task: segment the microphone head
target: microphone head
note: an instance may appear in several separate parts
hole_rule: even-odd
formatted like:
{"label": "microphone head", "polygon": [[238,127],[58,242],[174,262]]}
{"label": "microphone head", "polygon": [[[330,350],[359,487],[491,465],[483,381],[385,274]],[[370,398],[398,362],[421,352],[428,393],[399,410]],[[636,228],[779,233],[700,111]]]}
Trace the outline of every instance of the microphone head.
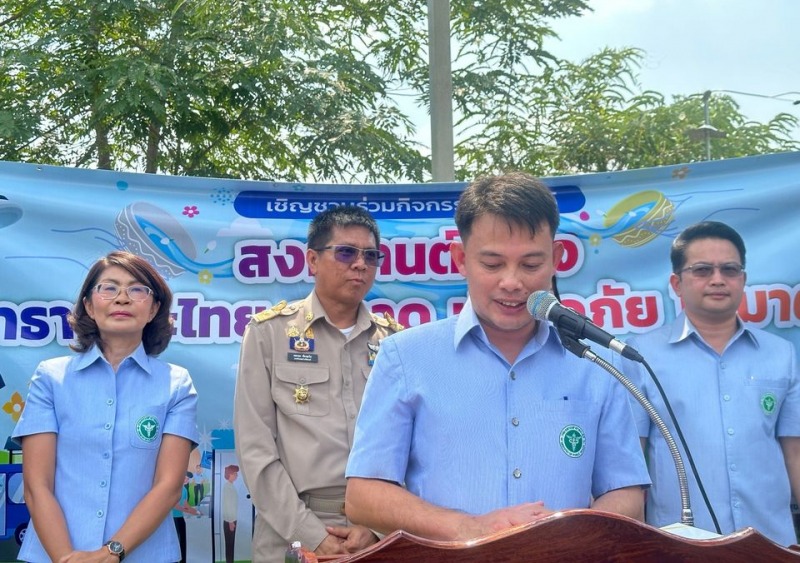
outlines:
{"label": "microphone head", "polygon": [[542,290],[532,292],[527,301],[527,308],[529,312],[535,319],[544,321],[548,320],[548,313],[553,305],[559,302],[557,299],[552,293]]}

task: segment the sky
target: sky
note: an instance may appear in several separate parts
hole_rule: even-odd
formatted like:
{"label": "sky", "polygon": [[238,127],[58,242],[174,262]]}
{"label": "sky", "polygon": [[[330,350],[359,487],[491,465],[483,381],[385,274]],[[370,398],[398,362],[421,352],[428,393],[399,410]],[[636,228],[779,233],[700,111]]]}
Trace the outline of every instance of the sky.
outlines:
{"label": "sky", "polygon": [[[745,117],[763,123],[782,111],[800,118],[800,105],[793,105],[791,101],[800,100],[800,0],[589,0],[594,11],[583,15],[554,21],[552,27],[560,37],[545,46],[555,54],[574,61],[580,61],[606,47],[635,47],[645,51],[638,77],[642,88],[661,92],[670,103],[673,95],[701,94],[707,90],[730,90],[763,96],[772,96],[789,92],[783,100],[742,94],[731,94]],[[426,112],[414,112],[419,140],[429,146],[429,117]],[[793,136],[800,140],[800,127]]]}
{"label": "sky", "polygon": [[[665,95],[701,93],[707,90],[730,90],[770,96],[787,92],[795,92],[784,97],[790,100],[800,100],[800,0],[589,0],[594,11],[586,15],[554,22],[554,28],[562,40],[550,47],[558,54],[571,59],[581,59],[603,47],[637,47],[646,52],[639,78],[644,88],[658,91]],[[780,112],[788,112],[800,118],[800,105],[795,106],[791,102],[731,93],[747,117],[764,122]]]}

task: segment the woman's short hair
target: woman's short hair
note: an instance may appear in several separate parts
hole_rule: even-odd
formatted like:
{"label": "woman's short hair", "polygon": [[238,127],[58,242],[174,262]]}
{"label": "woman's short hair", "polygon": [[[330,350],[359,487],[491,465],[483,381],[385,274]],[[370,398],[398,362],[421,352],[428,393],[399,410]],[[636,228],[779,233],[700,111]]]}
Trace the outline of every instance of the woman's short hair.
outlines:
{"label": "woman's short hair", "polygon": [[172,302],[172,292],[164,279],[148,261],[128,251],[114,251],[94,263],[86,276],[73,309],[67,318],[75,336],[75,340],[69,347],[78,352],[85,352],[96,344],[102,348],[102,336],[96,323],[89,315],[86,309],[85,300],[91,300],[94,289],[103,272],[109,267],[116,266],[125,270],[139,282],[152,289],[154,302],[159,305],[156,315],[144,328],[142,338],[145,351],[148,355],[156,356],[165,350],[172,336],[173,328],[173,320],[170,314]]}

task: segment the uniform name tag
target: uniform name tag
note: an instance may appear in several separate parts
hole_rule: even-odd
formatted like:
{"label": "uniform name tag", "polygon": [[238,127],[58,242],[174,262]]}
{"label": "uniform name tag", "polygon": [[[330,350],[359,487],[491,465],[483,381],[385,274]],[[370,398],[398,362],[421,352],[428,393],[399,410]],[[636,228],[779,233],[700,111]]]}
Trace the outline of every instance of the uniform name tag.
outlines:
{"label": "uniform name tag", "polygon": [[317,363],[318,361],[318,355],[316,354],[303,353],[289,352],[287,356],[288,361],[296,362]]}

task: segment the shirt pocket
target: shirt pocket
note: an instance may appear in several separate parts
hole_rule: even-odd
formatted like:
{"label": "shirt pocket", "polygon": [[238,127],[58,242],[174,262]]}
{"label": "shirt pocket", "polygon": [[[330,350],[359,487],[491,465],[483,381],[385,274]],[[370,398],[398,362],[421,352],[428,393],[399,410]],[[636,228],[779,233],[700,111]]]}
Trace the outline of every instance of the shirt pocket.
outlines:
{"label": "shirt pocket", "polygon": [[784,390],[788,389],[790,381],[788,376],[773,375],[773,374],[766,373],[764,374],[749,374],[745,376],[745,385],[753,387],[766,388],[771,388],[777,390]]}
{"label": "shirt pocket", "polygon": [[582,458],[592,460],[598,440],[597,427],[601,407],[591,401],[568,399],[564,400],[547,400],[536,402],[534,406],[536,413],[537,431],[546,436],[542,453],[554,462],[562,459],[564,455],[576,459]]}
{"label": "shirt pocket", "polygon": [[128,415],[128,420],[130,443],[132,447],[143,449],[158,449],[161,444],[166,413],[166,406],[162,405],[153,405],[151,406],[137,406],[130,409]]}
{"label": "shirt pocket", "polygon": [[330,380],[328,367],[282,364],[275,366],[275,381],[272,391],[273,399],[280,411],[287,415],[324,416],[330,413],[330,399],[329,394]]}

